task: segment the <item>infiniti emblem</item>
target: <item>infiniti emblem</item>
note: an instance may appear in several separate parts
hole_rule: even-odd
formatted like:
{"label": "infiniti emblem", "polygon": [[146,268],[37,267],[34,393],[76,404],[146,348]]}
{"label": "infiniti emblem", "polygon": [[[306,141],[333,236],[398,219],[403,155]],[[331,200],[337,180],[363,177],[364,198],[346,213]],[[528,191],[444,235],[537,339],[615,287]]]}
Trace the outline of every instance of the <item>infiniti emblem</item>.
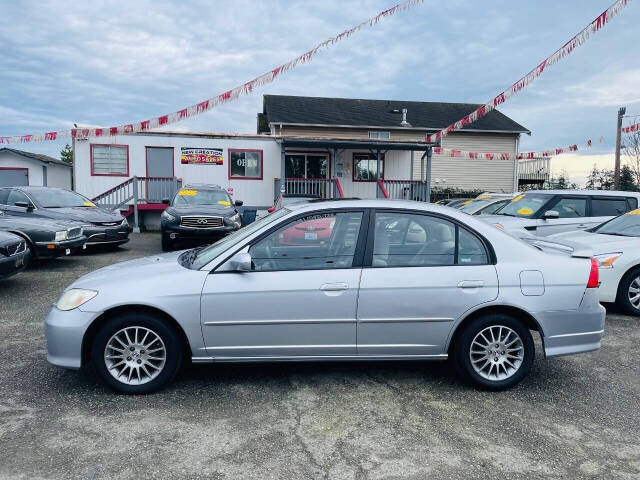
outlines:
{"label": "infiniti emblem", "polygon": [[203,218],[201,218],[197,220],[198,225],[199,224],[202,224],[203,225],[208,223],[208,220]]}

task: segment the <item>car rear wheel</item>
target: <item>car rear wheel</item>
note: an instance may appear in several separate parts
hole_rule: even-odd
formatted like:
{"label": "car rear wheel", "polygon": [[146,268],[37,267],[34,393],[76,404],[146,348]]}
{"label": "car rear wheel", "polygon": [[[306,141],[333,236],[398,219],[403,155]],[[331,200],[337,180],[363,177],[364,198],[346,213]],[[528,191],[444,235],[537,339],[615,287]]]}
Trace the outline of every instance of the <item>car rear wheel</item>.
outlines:
{"label": "car rear wheel", "polygon": [[627,273],[620,282],[617,295],[616,302],[617,305],[628,314],[638,316],[640,316],[640,268],[635,268]]}
{"label": "car rear wheel", "polygon": [[183,351],[180,339],[176,332],[162,320],[147,313],[131,313],[116,317],[107,322],[95,337],[92,348],[92,359],[98,373],[104,382],[112,388],[123,393],[134,394],[150,393],[160,389],[173,379],[180,367],[183,357]]}
{"label": "car rear wheel", "polygon": [[478,317],[465,326],[456,339],[454,346],[454,359],[458,371],[462,378],[475,385],[490,390],[501,390],[513,387],[523,379],[529,372],[533,363],[535,349],[533,339],[527,327],[517,320],[507,315],[499,314],[491,314],[484,316]]}

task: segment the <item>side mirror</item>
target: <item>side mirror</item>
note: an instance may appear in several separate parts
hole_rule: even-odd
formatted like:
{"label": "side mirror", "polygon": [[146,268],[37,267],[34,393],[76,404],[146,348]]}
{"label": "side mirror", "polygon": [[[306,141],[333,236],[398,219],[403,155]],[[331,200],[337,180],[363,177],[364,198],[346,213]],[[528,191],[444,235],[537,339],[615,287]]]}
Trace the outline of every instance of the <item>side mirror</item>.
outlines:
{"label": "side mirror", "polygon": [[20,201],[19,202],[15,202],[14,205],[19,207],[24,208],[29,212],[34,210],[34,205],[28,202],[24,202]]}
{"label": "side mirror", "polygon": [[170,203],[170,199],[166,198],[164,199],[162,199],[162,204],[169,205]]}
{"label": "side mirror", "polygon": [[251,255],[247,252],[239,252],[230,258],[222,267],[219,271],[236,272],[251,272],[252,260]]}
{"label": "side mirror", "polygon": [[553,219],[557,219],[560,217],[558,212],[554,210],[549,210],[544,213],[542,218],[546,220]]}
{"label": "side mirror", "polygon": [[239,200],[235,200],[234,205],[240,207],[238,206],[243,206],[243,201]]}
{"label": "side mirror", "polygon": [[268,213],[273,213],[275,211],[275,207],[271,207],[267,209]]}

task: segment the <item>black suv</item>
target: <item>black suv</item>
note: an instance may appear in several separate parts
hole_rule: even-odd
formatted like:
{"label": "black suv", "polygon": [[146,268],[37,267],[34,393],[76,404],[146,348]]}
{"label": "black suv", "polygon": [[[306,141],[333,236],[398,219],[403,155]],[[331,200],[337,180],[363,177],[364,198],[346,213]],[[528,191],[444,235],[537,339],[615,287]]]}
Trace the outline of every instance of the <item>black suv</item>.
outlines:
{"label": "black suv", "polygon": [[240,228],[242,220],[241,215],[235,207],[242,206],[243,202],[239,201],[232,202],[226,190],[217,185],[188,185],[181,188],[176,194],[172,200],[166,199],[162,202],[168,205],[161,215],[162,249],[168,251],[174,249],[178,243],[201,244],[213,243],[222,237]]}

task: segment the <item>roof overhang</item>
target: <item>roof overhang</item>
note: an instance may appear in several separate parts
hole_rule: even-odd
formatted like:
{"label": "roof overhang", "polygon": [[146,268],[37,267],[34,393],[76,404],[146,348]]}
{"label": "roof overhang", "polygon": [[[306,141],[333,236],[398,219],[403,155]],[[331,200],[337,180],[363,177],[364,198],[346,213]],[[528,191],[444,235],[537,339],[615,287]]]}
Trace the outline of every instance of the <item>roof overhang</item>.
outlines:
{"label": "roof overhang", "polygon": [[288,138],[284,137],[281,141],[283,147],[314,148],[323,148],[330,149],[334,148],[347,149],[390,150],[419,151],[426,151],[428,147],[439,146],[439,143],[415,142],[401,142],[385,141],[336,139],[320,139],[298,138]]}
{"label": "roof overhang", "polygon": [[[297,123],[285,122],[271,121],[268,123],[270,127],[283,126],[322,128],[334,128],[357,129],[391,130],[412,131],[417,131],[429,133],[435,133],[447,127],[423,127],[413,126],[409,127],[403,126],[357,125],[335,124],[321,124]],[[487,133],[510,134],[520,134],[524,133],[530,135],[531,131],[525,129],[521,130],[498,130],[478,129],[466,127],[451,133]]]}

